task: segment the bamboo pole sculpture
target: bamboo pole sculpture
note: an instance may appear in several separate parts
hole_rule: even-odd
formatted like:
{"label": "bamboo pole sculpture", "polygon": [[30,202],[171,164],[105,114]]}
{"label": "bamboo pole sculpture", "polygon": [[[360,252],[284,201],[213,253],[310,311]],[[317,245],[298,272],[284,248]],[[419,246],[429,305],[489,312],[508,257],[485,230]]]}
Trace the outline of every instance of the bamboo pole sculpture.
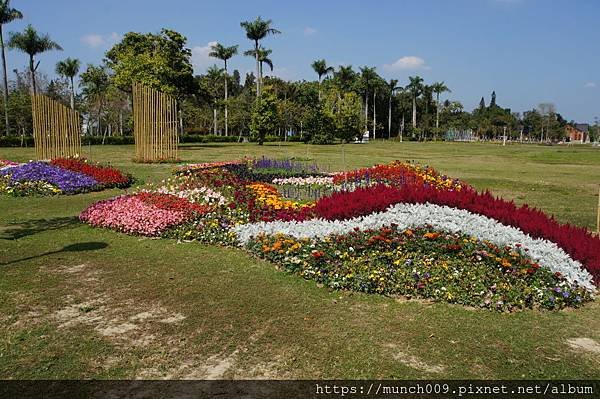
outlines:
{"label": "bamboo pole sculpture", "polygon": [[151,162],[177,160],[178,124],[177,102],[174,97],[134,82],[133,87],[133,107],[134,137],[136,148],[135,160],[139,162]]}
{"label": "bamboo pole sculpture", "polygon": [[40,160],[44,160],[62,157],[78,156],[81,152],[81,129],[80,116],[78,112],[71,109],[59,102],[51,99],[41,94],[36,94],[31,97],[32,105],[32,112],[34,140],[36,155],[36,159]]}

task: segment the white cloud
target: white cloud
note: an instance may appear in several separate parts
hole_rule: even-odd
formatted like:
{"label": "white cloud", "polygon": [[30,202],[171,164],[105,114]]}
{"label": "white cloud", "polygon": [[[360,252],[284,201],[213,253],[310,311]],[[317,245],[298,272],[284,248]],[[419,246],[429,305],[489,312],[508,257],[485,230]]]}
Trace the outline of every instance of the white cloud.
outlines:
{"label": "white cloud", "polygon": [[314,35],[318,32],[317,29],[316,29],[312,27],[308,26],[304,28],[304,34],[308,36],[313,35]]}
{"label": "white cloud", "polygon": [[93,33],[85,35],[81,38],[82,43],[91,48],[103,47],[108,45],[112,45],[121,39],[121,36],[115,32],[111,32],[110,34],[105,35]]}
{"label": "white cloud", "polygon": [[417,56],[405,56],[400,58],[393,63],[384,65],[384,70],[392,72],[397,71],[404,70],[425,69],[429,69],[424,59]]}
{"label": "white cloud", "polygon": [[94,34],[89,34],[82,37],[81,41],[89,47],[93,48],[98,47],[105,44],[105,41],[102,35]]}
{"label": "white cloud", "polygon": [[595,82],[586,82],[584,86],[586,88],[595,88],[597,86]]}
{"label": "white cloud", "polygon": [[192,48],[192,64],[196,72],[209,66],[217,62],[218,60],[209,56],[212,46],[218,43],[215,41],[210,41],[204,46],[196,46]]}

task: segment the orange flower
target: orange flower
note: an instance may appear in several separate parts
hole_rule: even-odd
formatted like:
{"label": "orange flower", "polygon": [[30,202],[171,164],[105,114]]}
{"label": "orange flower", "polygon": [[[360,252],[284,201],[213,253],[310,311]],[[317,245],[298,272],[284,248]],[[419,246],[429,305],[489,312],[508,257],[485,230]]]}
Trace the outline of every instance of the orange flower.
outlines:
{"label": "orange flower", "polygon": [[440,235],[440,233],[436,232],[428,232],[424,234],[424,238],[432,240],[438,238]]}

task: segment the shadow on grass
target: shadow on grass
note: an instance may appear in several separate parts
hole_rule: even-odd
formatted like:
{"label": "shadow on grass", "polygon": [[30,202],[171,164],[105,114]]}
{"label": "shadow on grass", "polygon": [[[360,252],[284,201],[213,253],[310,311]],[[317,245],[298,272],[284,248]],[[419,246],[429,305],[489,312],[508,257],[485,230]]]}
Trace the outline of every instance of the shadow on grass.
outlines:
{"label": "shadow on grass", "polygon": [[47,231],[73,228],[81,225],[81,223],[77,217],[57,217],[59,218],[45,219],[38,219],[12,223],[7,226],[0,226],[0,239],[9,240],[14,240]]}
{"label": "shadow on grass", "polygon": [[46,252],[41,254],[19,259],[8,262],[0,263],[2,266],[13,264],[24,261],[38,258],[54,254],[65,252],[79,252],[100,250],[108,247],[109,245],[104,242],[85,242],[81,243],[77,243],[66,246],[59,250]]}

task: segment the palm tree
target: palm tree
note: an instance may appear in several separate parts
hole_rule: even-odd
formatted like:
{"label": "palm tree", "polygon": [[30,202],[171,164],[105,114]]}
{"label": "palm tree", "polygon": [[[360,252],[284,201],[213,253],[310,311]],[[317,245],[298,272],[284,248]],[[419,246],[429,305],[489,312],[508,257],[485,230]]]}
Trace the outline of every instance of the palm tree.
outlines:
{"label": "palm tree", "polygon": [[263,63],[268,65],[272,73],[274,68],[272,60],[268,57],[272,52],[272,50],[259,47],[257,51],[255,50],[248,50],[244,52],[244,55],[252,57],[258,59],[259,63],[258,75],[261,82],[263,78]]}
{"label": "palm tree", "polygon": [[451,90],[446,86],[444,82],[437,82],[432,85],[432,89],[435,94],[436,94],[436,129],[440,128],[439,127],[439,111],[440,105],[439,100],[440,94],[441,94],[445,92],[451,92]]}
{"label": "palm tree", "polygon": [[56,73],[65,77],[70,80],[71,88],[71,92],[70,101],[71,109],[74,109],[74,97],[75,93],[74,86],[74,77],[78,74],[80,66],[80,61],[77,59],[68,58],[58,62],[56,66]]}
{"label": "palm tree", "polygon": [[217,136],[218,126],[217,110],[218,100],[218,90],[219,82],[223,74],[223,69],[218,68],[215,64],[207,69],[206,77],[209,87],[209,94],[211,98],[213,107],[213,134]]}
{"label": "palm tree", "polygon": [[3,29],[3,25],[11,22],[17,19],[22,19],[23,17],[22,12],[10,7],[10,0],[0,0],[0,45],[2,53],[3,78],[4,88],[4,105],[5,121],[6,135],[8,136],[10,132],[8,113],[8,90],[7,69],[4,44]]}
{"label": "palm tree", "polygon": [[336,72],[334,72],[334,79],[337,81],[338,85],[342,91],[347,92],[351,90],[353,82],[355,78],[355,73],[353,70],[351,65],[346,66],[340,66]]}
{"label": "palm tree", "polygon": [[334,71],[334,68],[330,66],[328,68],[325,59],[320,59],[322,60],[317,60],[312,63],[311,65],[314,71],[318,74],[319,90],[319,101],[321,98],[321,85],[322,77]]}
{"label": "palm tree", "polygon": [[368,129],[368,101],[369,93],[370,89],[374,82],[377,77],[377,75],[375,71],[375,67],[369,67],[365,66],[360,68],[361,74],[361,85],[364,91],[365,95],[365,129]]}
{"label": "palm tree", "polygon": [[29,55],[29,66],[32,83],[32,89],[34,96],[37,92],[35,78],[35,72],[40,63],[34,66],[34,57],[41,53],[52,50],[62,50],[62,47],[52,40],[47,34],[41,35],[30,25],[28,25],[23,32],[12,33],[11,31],[8,45],[10,48],[17,49]]}
{"label": "palm tree", "polygon": [[417,120],[417,113],[416,100],[418,96],[422,93],[423,89],[423,79],[418,76],[413,77],[409,77],[410,82],[405,89],[411,94],[412,98],[412,124],[413,128],[416,128]]}
{"label": "palm tree", "polygon": [[[247,38],[254,42],[254,46],[257,76],[260,71],[259,48],[260,41],[270,34],[277,34],[281,33],[280,31],[271,27],[272,20],[264,20],[259,16],[253,21],[245,21],[240,23],[241,27],[245,29]],[[257,99],[260,95],[261,85],[262,83],[259,75],[256,82],[257,88]]]}
{"label": "palm tree", "polygon": [[391,138],[391,133],[392,113],[392,98],[397,90],[401,89],[401,87],[396,85],[398,84],[398,79],[390,79],[389,83],[388,84],[389,93],[388,112],[388,139]]}
{"label": "palm tree", "polygon": [[228,97],[228,81],[227,64],[227,60],[231,58],[238,53],[238,45],[226,47],[218,43],[212,46],[212,50],[209,54],[209,56],[220,59],[224,61],[225,87],[225,93],[224,97],[225,101],[225,136],[228,136],[228,103],[227,105]]}

